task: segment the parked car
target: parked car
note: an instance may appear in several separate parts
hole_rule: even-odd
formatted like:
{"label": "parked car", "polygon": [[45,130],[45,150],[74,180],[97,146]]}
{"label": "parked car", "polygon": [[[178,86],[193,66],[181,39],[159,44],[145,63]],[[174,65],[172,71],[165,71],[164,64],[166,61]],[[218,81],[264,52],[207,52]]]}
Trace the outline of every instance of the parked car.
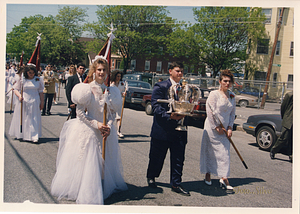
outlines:
{"label": "parked car", "polygon": [[[256,97],[260,97],[261,98],[263,96],[264,92],[260,92],[258,88],[252,87],[246,87],[241,90],[238,91],[243,94],[248,94]],[[267,97],[268,99],[268,94]]]}
{"label": "parked car", "polygon": [[147,82],[150,84],[152,84],[152,81],[153,75],[149,73],[133,73],[131,74],[127,74],[123,75],[123,80],[135,80]]}
{"label": "parked car", "polygon": [[243,87],[242,83],[238,81],[235,81],[233,85],[233,88],[237,88],[235,89],[241,90]]}
{"label": "parked car", "polygon": [[235,101],[236,99],[236,105],[239,105],[241,107],[252,106],[256,106],[254,105],[258,104],[258,98],[254,96],[246,94],[242,94],[236,89],[234,89],[233,92],[234,92],[236,96]]}
{"label": "parked car", "polygon": [[282,120],[280,115],[274,114],[264,114],[260,115],[255,115],[249,116],[246,123],[243,123],[243,128],[246,132],[247,133],[256,137],[256,142],[259,147],[264,150],[268,150],[269,151],[275,143],[277,139],[277,137],[281,135],[281,127]]}
{"label": "parked car", "polygon": [[130,104],[136,104],[140,105],[141,104],[143,100],[143,96],[148,94],[152,94],[152,86],[148,83],[143,81],[131,80],[126,80],[125,84],[126,86],[126,90],[125,103]]}
{"label": "parked car", "polygon": [[[197,116],[189,117],[188,118],[188,119],[190,123],[196,122],[202,122],[205,120],[206,116],[206,101],[210,90],[200,88],[201,92],[201,97],[198,101],[198,104],[194,106],[193,113]],[[145,111],[147,115],[152,115],[153,113],[152,109],[151,100],[152,94],[148,94],[143,96],[142,106],[146,107],[145,108]]]}

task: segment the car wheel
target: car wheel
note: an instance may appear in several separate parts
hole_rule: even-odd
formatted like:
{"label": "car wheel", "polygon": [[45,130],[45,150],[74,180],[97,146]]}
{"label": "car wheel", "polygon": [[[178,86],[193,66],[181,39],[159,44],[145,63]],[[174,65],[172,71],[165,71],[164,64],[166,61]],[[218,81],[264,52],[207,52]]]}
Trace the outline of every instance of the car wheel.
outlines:
{"label": "car wheel", "polygon": [[270,150],[275,143],[276,139],[276,136],[274,131],[271,127],[267,126],[260,127],[256,135],[256,141],[258,145],[261,149],[268,150]]}
{"label": "car wheel", "polygon": [[145,107],[145,111],[147,115],[152,115],[153,114],[152,109],[152,107],[151,102],[147,102],[146,106]]}
{"label": "car wheel", "polygon": [[239,101],[240,108],[241,107],[246,108],[244,107],[248,106],[248,101],[244,100],[243,100]]}

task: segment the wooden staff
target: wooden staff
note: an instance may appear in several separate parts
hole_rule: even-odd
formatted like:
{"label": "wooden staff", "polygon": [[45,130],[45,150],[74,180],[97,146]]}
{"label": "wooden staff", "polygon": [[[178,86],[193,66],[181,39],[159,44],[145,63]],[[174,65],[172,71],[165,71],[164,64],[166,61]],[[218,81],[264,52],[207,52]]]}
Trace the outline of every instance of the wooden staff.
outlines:
{"label": "wooden staff", "polygon": [[125,103],[126,91],[125,92],[123,99],[122,107],[120,119],[119,126],[119,131],[118,129],[119,133],[121,133],[120,129],[121,131],[121,125],[123,116],[123,112]]}
{"label": "wooden staff", "polygon": [[10,93],[11,89],[12,91],[13,89],[12,87],[6,94],[6,96]]}
{"label": "wooden staff", "polygon": [[218,120],[221,127],[225,133],[225,134],[227,138],[230,142],[238,155],[243,164],[246,169],[248,169],[248,168],[242,157],[237,149],[235,145],[231,139],[228,135],[228,132],[227,131],[220,120],[217,116],[218,115],[215,115],[212,109],[212,108],[208,102],[209,109],[210,108],[212,112],[212,113],[216,120]]}
{"label": "wooden staff", "polygon": [[[104,106],[103,119],[103,125],[106,126],[107,122],[107,104],[106,102]],[[102,146],[102,156],[105,161],[105,154],[106,142],[106,138],[103,137]]]}
{"label": "wooden staff", "polygon": [[67,122],[68,121],[72,113],[72,107],[67,118]]}
{"label": "wooden staff", "polygon": [[23,109],[23,86],[22,84],[21,93],[21,99],[22,97],[21,102],[21,107],[20,122],[20,133],[22,133],[22,123]]}
{"label": "wooden staff", "polygon": [[11,91],[12,91],[11,101],[10,110],[10,115],[12,112],[13,100],[14,92],[13,87]]}

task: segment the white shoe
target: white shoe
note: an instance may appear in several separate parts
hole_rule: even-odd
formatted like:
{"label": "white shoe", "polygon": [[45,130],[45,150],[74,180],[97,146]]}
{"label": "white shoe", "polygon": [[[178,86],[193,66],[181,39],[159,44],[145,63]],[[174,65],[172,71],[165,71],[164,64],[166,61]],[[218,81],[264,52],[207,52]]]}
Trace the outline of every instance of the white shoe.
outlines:
{"label": "white shoe", "polygon": [[55,100],[54,103],[54,104],[58,104]]}
{"label": "white shoe", "polygon": [[212,181],[208,181],[204,179],[205,184],[209,186],[213,185],[212,184]]}
{"label": "white shoe", "polygon": [[122,133],[118,132],[117,133],[120,138],[123,138],[124,136]]}
{"label": "white shoe", "polygon": [[33,143],[38,143],[38,140],[33,140]]}
{"label": "white shoe", "polygon": [[221,188],[224,184],[225,189],[229,191],[233,191],[233,187],[229,185],[226,185],[223,179],[222,178],[218,181],[220,182],[220,186]]}

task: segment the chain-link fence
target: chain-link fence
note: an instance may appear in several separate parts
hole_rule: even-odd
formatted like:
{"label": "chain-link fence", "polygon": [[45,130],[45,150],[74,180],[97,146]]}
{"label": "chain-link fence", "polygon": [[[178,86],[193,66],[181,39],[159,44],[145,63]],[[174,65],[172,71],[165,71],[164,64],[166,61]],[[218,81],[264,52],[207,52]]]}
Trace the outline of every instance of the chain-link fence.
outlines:
{"label": "chain-link fence", "polygon": [[[268,84],[266,102],[276,102],[280,103],[283,99],[284,95],[288,92],[293,90],[293,82],[282,82],[264,81],[250,80],[246,80],[235,78],[235,82],[233,85],[231,90],[238,95],[242,94],[243,95],[247,94],[257,98],[257,102],[260,102],[262,98],[266,84]],[[183,78],[188,79],[189,84],[194,84],[201,88],[204,88],[214,90],[219,88],[219,78],[204,78],[200,76],[190,76]],[[161,79],[162,80],[167,80],[169,77],[169,75],[154,75],[152,81],[152,86]]]}

